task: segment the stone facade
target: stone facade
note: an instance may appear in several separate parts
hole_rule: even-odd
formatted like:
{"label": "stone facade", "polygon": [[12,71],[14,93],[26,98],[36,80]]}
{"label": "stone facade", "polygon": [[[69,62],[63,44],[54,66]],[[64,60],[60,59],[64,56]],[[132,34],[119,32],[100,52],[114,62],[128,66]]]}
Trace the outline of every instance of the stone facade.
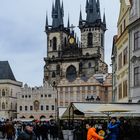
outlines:
{"label": "stone facade", "polygon": [[[91,93],[91,95],[96,93],[92,88],[97,89],[96,96],[104,96],[105,93],[100,91],[100,88],[104,87],[103,82],[102,84],[97,80],[95,75],[106,75],[107,78],[108,72],[108,66],[104,60],[104,52],[105,48],[104,44],[104,37],[106,29],[106,25],[105,14],[103,20],[101,19],[100,12],[100,5],[99,1],[95,1],[92,3],[91,1],[87,1],[86,8],[87,17],[85,21],[82,18],[82,13],[80,12],[79,24],[79,28],[81,32],[81,43],[77,38],[73,30],[74,26],[69,27],[69,19],[68,22],[68,26],[64,27],[63,21],[63,8],[60,3],[60,0],[56,0],[54,5],[52,9],[52,25],[48,25],[48,17],[46,17],[46,24],[45,29],[47,36],[47,57],[44,58],[45,62],[44,71],[44,82],[46,81],[53,86],[57,86],[58,91],[59,95],[59,106],[67,106],[70,102],[77,101],[85,101],[87,94],[87,88]],[[105,101],[109,101],[104,97],[100,100]],[[110,90],[109,88],[109,92],[107,96],[110,95]],[[105,81],[101,77],[100,80]],[[110,88],[110,83],[108,87]],[[85,88],[86,90],[81,90]],[[96,88],[96,84],[98,85]]]}
{"label": "stone facade", "polygon": [[16,118],[21,119],[39,119],[44,118],[49,119],[50,117],[54,117],[54,119],[56,115],[55,112],[57,108],[56,103],[56,94],[57,96],[56,90],[47,83],[44,83],[44,85],[40,87],[29,87],[26,83],[22,89],[20,94],[18,94],[17,107],[18,117]]}

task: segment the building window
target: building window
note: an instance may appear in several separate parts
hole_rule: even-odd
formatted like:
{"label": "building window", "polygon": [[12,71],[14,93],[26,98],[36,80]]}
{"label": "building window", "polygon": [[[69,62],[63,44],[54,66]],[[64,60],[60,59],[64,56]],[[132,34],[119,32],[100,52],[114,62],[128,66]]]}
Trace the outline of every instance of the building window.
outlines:
{"label": "building window", "polygon": [[4,101],[2,104],[2,109],[4,110],[6,107]]}
{"label": "building window", "polygon": [[127,97],[127,80],[123,82],[123,97]]}
{"label": "building window", "polygon": [[118,61],[118,66],[119,64],[118,68],[121,69],[122,67],[122,52],[119,56]]}
{"label": "building window", "polygon": [[128,61],[127,62],[128,58],[128,52],[126,47],[123,52],[123,65],[126,65]]}
{"label": "building window", "polygon": [[73,93],[73,87],[70,87],[70,93]]}
{"label": "building window", "polygon": [[43,105],[41,105],[41,111],[43,111]]}
{"label": "building window", "polygon": [[46,110],[49,110],[49,106],[47,104],[46,106]]}
{"label": "building window", "polygon": [[45,97],[47,97],[47,94],[45,94]]}
{"label": "building window", "polygon": [[134,33],[134,50],[140,49],[140,31],[136,31],[138,32]]}
{"label": "building window", "polygon": [[25,95],[25,98],[27,98],[27,95]]}
{"label": "building window", "polygon": [[50,47],[52,47],[52,40],[50,40]]}
{"label": "building window", "polygon": [[41,94],[41,98],[43,98],[43,94]]}
{"label": "building window", "polygon": [[77,93],[80,93],[80,87],[77,87]]}
{"label": "building window", "polygon": [[24,95],[22,95],[22,98],[24,98]]}
{"label": "building window", "polygon": [[140,86],[140,67],[136,67],[135,69],[134,67],[134,85],[135,87]]}
{"label": "building window", "polygon": [[33,109],[33,106],[30,106],[30,111],[34,110]]}
{"label": "building window", "polygon": [[76,68],[72,65],[68,67],[66,73],[66,77],[69,82],[73,82],[76,78],[77,77],[77,73]]}
{"label": "building window", "polygon": [[88,68],[91,68],[91,63],[88,63]]}
{"label": "building window", "polygon": [[55,36],[53,39],[53,51],[57,50],[57,38]]}
{"label": "building window", "polygon": [[25,111],[29,110],[28,109],[28,106],[25,106]]}
{"label": "building window", "polygon": [[5,96],[5,90],[3,88],[2,92],[2,96]]}
{"label": "building window", "polygon": [[124,30],[126,27],[126,20],[124,18]]}
{"label": "building window", "polygon": [[52,105],[52,110],[54,110],[54,105]]}
{"label": "building window", "polygon": [[50,94],[48,94],[49,99],[51,97],[53,96]]}
{"label": "building window", "polygon": [[55,78],[56,77],[55,72],[52,72],[52,78]]}
{"label": "building window", "polygon": [[31,98],[31,95],[29,95],[29,98]]}
{"label": "building window", "polygon": [[64,45],[65,48],[67,44],[67,38],[65,36],[64,43],[65,47]]}
{"label": "building window", "polygon": [[85,93],[85,88],[86,87],[82,86],[82,93]]}
{"label": "building window", "polygon": [[21,107],[20,105],[19,110],[22,111],[22,106]]}
{"label": "building window", "polygon": [[90,33],[88,35],[88,47],[92,47],[93,43],[93,35],[94,34]]}
{"label": "building window", "polygon": [[101,34],[101,46],[104,47],[104,34]]}
{"label": "building window", "polygon": [[91,93],[91,86],[86,87],[88,88],[88,93]]}
{"label": "building window", "polygon": [[122,84],[120,84],[119,87],[119,99],[122,99]]}
{"label": "building window", "polygon": [[120,25],[120,34],[122,34],[122,25]]}

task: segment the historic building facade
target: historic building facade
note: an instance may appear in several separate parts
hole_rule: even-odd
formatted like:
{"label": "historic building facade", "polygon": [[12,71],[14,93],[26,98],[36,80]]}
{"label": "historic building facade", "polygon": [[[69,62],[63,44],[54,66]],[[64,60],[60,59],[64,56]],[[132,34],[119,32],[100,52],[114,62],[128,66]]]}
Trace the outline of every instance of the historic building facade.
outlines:
{"label": "historic building facade", "polygon": [[[64,13],[64,9],[63,4],[64,3],[60,4],[60,0],[56,0],[54,5],[52,7],[52,26],[48,22],[48,15],[46,18],[46,24],[45,29],[47,36],[47,57],[44,58],[45,62],[44,71],[44,82],[46,81],[53,86],[56,86],[58,91],[59,106],[67,106],[69,102],[78,101],[85,101],[86,97],[88,96],[87,91],[89,91],[89,96],[93,94],[94,95],[99,96],[100,100],[104,101],[106,99],[101,97],[105,95],[105,90],[109,92],[110,85],[102,90],[102,92],[98,91],[95,93],[96,89],[99,85],[102,89],[107,78],[102,77],[108,77],[108,66],[104,60],[104,54],[105,48],[104,43],[104,39],[106,28],[106,20],[104,14],[103,20],[101,19],[100,8],[100,4],[99,0],[90,0],[86,2],[86,20],[82,20],[82,13],[80,10],[79,23],[79,28],[81,32],[81,43],[77,38],[74,33],[73,26],[70,26],[69,19],[68,20],[68,24],[65,28],[63,21]],[[83,94],[79,94],[80,91]],[[95,76],[98,74],[99,76]],[[96,84],[98,85],[96,88]]]}
{"label": "historic building facade", "polygon": [[130,44],[129,45],[130,51],[129,68],[129,80],[130,100],[133,102],[140,102],[140,92],[139,94],[140,88],[140,1],[138,0],[132,0],[131,3],[132,4],[130,10],[130,15],[129,19],[130,23],[129,30],[129,40]]}
{"label": "historic building facade", "polygon": [[16,81],[16,80],[9,64],[8,61],[0,61],[0,119],[11,119],[16,118],[17,114],[17,96],[21,91],[22,83],[18,81]]}
{"label": "historic building facade", "polygon": [[116,102],[139,102],[140,100],[139,89],[140,91],[140,66],[139,68],[140,62],[139,63],[140,58],[140,54],[139,50],[140,46],[140,1],[138,0],[130,0],[132,1],[126,0],[121,0],[120,3],[121,1],[120,13],[118,23],[118,35],[114,36],[113,42],[112,55],[113,85],[113,101]]}
{"label": "historic building facade", "polygon": [[130,1],[128,0],[121,0],[120,3],[120,12],[118,20],[117,29],[118,27],[118,32],[117,36],[114,37],[113,44],[112,61],[113,65],[112,69],[113,67],[113,101],[122,102],[128,102],[129,98],[129,86],[128,82],[129,76],[128,78],[129,69],[128,71],[129,63],[128,64],[129,56],[129,32],[128,34],[129,19]]}
{"label": "historic building facade", "polygon": [[17,107],[18,117],[16,118],[21,119],[39,119],[44,118],[49,119],[50,117],[54,117],[56,116],[55,112],[56,110],[55,106],[56,107],[55,100],[56,102],[56,90],[47,83],[44,83],[44,85],[40,87],[29,87],[26,83],[22,89],[20,94],[18,94]]}

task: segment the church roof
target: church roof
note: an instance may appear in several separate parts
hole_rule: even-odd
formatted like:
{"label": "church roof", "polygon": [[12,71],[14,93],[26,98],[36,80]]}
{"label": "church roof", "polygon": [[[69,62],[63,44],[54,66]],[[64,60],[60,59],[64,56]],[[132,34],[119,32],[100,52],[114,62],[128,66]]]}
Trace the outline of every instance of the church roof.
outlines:
{"label": "church roof", "polygon": [[4,80],[7,79],[16,81],[16,80],[13,73],[8,61],[0,61],[0,80]]}

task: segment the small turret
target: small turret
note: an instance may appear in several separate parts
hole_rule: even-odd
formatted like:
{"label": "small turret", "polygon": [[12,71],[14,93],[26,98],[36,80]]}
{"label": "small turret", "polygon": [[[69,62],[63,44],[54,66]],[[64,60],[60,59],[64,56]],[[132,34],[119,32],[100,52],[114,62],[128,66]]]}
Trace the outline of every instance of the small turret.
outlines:
{"label": "small turret", "polygon": [[106,29],[106,19],[105,12],[103,18],[103,23]]}
{"label": "small turret", "polygon": [[79,27],[82,26],[82,14],[81,9],[80,7],[80,11],[79,20]]}

